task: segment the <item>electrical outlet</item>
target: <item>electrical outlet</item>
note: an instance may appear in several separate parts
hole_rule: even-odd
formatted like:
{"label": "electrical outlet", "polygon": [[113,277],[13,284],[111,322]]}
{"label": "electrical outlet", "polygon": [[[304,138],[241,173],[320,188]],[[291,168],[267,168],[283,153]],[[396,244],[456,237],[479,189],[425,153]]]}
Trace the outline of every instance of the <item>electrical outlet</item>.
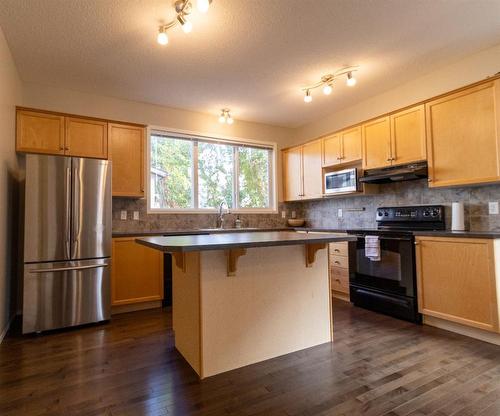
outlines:
{"label": "electrical outlet", "polygon": [[337,212],[337,216],[338,218],[342,218],[343,216],[343,210],[342,208],[338,208]]}
{"label": "electrical outlet", "polygon": [[139,220],[139,211],[133,211],[133,220]]}
{"label": "electrical outlet", "polygon": [[499,214],[499,205],[498,201],[490,201],[488,204],[489,214],[491,215],[495,215]]}
{"label": "electrical outlet", "polygon": [[120,213],[120,219],[122,220],[126,220],[127,218],[127,211],[125,210],[121,210]]}
{"label": "electrical outlet", "polygon": [[282,219],[285,219],[286,217],[287,212],[284,210],[285,211],[281,211],[281,215]]}

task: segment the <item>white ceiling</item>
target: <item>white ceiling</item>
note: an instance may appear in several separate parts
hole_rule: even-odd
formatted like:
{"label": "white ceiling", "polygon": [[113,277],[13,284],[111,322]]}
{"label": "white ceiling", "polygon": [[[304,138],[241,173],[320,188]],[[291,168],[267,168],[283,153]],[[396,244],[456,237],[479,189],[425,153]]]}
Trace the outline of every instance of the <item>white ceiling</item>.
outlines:
{"label": "white ceiling", "polygon": [[[500,0],[214,0],[207,15],[192,13],[193,31],[186,36],[178,26],[169,32],[170,44],[164,48],[156,43],[157,24],[173,17],[172,0],[0,0],[0,21],[23,81],[38,83],[144,102],[216,114],[222,106],[231,108],[235,118],[291,127],[296,127],[353,104],[476,51],[500,43]],[[342,81],[328,98],[317,93],[312,104],[303,103],[301,88],[346,65],[360,65],[357,87],[348,89]]]}

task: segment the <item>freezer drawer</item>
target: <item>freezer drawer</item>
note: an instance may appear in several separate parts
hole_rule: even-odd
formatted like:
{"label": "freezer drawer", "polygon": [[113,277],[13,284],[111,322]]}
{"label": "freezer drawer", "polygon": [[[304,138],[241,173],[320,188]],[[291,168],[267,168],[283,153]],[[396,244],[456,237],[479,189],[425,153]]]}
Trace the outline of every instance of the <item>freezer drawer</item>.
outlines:
{"label": "freezer drawer", "polygon": [[106,320],[110,318],[110,273],[109,258],[95,260],[47,263],[24,264],[23,333],[35,332],[66,327]]}

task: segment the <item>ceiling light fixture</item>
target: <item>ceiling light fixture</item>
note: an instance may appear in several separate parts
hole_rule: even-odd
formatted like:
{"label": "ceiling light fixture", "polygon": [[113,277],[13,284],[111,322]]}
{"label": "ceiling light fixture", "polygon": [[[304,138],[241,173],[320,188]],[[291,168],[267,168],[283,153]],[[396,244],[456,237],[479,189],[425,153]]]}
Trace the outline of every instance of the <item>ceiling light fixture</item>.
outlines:
{"label": "ceiling light fixture", "polygon": [[[192,4],[192,0],[177,0],[174,4],[176,15],[175,19],[166,24],[160,25],[158,30],[157,41],[160,45],[164,45],[168,44],[168,39],[167,30],[179,24],[184,32],[185,33],[191,33],[193,25],[191,21],[186,17],[191,14],[193,8]],[[207,12],[212,1],[213,0],[197,0],[197,7],[200,12],[205,13]]]}
{"label": "ceiling light fixture", "polygon": [[234,123],[234,119],[232,117],[230,113],[230,109],[226,108],[222,108],[224,109],[221,109],[221,113],[218,120],[220,123],[224,124],[226,123],[230,125]]}
{"label": "ceiling light fixture", "polygon": [[356,80],[352,74],[357,71],[359,67],[355,66],[353,67],[349,67],[343,68],[339,70],[334,73],[325,75],[321,77],[321,80],[314,84],[302,88],[303,93],[305,91],[304,102],[309,103],[313,100],[312,99],[311,90],[321,87],[324,94],[329,96],[333,90],[333,82],[340,77],[345,76],[347,77],[346,84],[351,87],[356,85]]}

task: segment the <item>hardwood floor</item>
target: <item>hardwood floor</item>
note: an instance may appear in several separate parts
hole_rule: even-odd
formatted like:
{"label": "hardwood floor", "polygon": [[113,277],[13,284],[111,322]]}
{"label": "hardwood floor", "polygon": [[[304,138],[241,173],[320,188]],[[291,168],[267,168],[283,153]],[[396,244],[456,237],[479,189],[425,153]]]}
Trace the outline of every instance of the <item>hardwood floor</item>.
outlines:
{"label": "hardwood floor", "polygon": [[335,342],[284,356],[219,375],[200,382],[195,374],[175,350],[169,311],[143,311],[115,316],[110,324],[31,337],[10,334],[0,346],[0,415],[106,415],[110,416],[171,415],[287,415],[292,416],[369,415],[500,416],[500,347],[430,327],[422,327],[356,308],[336,299],[334,308],[335,326]]}

